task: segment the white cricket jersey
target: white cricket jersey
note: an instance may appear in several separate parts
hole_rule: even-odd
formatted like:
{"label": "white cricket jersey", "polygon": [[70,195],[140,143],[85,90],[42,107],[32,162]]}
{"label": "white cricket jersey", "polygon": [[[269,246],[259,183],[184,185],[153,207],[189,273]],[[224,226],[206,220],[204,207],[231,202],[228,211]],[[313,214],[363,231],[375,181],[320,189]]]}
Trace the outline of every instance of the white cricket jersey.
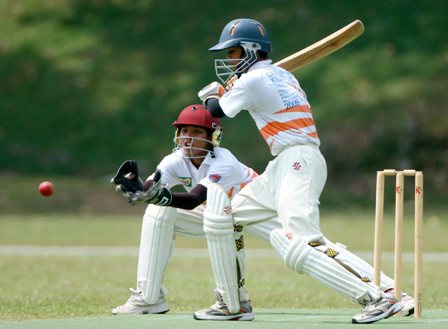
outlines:
{"label": "white cricket jersey", "polygon": [[265,60],[256,63],[234,83],[233,87],[220,98],[219,103],[226,116],[233,118],[242,110],[247,110],[253,118],[261,134],[269,146],[272,155],[278,155],[286,146],[311,143],[320,146],[320,142],[310,107],[305,93],[301,88],[299,83],[293,74],[272,64],[272,60]]}
{"label": "white cricket jersey", "polygon": [[[182,151],[178,150],[164,157],[157,167],[162,171],[162,184],[169,188],[178,185],[183,185],[188,192],[199,183],[207,188],[210,183],[219,183],[225,190],[230,198],[258,175],[250,168],[238,161],[236,157],[227,149],[219,147],[214,147],[214,157],[209,153],[205,158],[199,168],[196,168],[189,159],[182,157]],[[152,174],[149,178],[153,178]]]}

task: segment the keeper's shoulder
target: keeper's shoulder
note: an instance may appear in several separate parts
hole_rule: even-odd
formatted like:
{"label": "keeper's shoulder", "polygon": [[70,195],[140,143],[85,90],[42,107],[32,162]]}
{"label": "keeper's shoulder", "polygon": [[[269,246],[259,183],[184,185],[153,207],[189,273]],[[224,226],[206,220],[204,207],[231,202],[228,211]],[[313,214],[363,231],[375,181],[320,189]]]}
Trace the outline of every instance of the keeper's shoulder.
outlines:
{"label": "keeper's shoulder", "polygon": [[229,150],[227,148],[219,147],[215,147],[214,150],[215,156],[215,160],[219,162],[239,162],[235,155]]}

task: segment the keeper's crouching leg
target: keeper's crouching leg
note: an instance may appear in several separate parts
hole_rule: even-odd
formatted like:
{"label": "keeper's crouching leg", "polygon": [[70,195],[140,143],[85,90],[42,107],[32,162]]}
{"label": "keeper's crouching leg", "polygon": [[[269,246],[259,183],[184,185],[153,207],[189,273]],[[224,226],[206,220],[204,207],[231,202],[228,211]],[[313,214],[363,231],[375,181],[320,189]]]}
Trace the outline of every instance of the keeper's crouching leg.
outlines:
{"label": "keeper's crouching leg", "polygon": [[283,259],[286,265],[297,272],[306,274],[323,284],[331,288],[362,305],[379,300],[382,295],[380,289],[371,283],[365,282],[347,266],[335,260],[333,256],[311,246],[304,240],[294,234],[280,229],[276,229],[270,234],[271,243]]}
{"label": "keeper's crouching leg", "polygon": [[117,315],[122,314],[155,314],[166,313],[169,309],[165,299],[166,292],[162,284],[167,264],[171,255],[174,233],[174,225],[177,215],[176,209],[168,207],[161,207],[154,205],[149,205],[146,210],[143,220],[141,234],[137,276],[137,289],[130,289],[132,294],[126,303],[113,309],[112,313]]}
{"label": "keeper's crouching leg", "polygon": [[237,313],[240,309],[238,285],[237,253],[236,248],[234,226],[230,200],[225,192],[219,184],[210,184],[207,189],[207,203],[204,215],[204,231],[207,237],[210,259],[218,293],[220,294],[230,313]]}
{"label": "keeper's crouching leg", "polygon": [[154,205],[149,205],[145,213],[143,220],[138,265],[137,282],[138,290],[141,290],[143,299],[149,304],[157,304],[161,294],[165,294],[162,284],[166,268],[171,255],[174,235],[174,226],[176,218],[176,209],[169,207],[161,207]]}

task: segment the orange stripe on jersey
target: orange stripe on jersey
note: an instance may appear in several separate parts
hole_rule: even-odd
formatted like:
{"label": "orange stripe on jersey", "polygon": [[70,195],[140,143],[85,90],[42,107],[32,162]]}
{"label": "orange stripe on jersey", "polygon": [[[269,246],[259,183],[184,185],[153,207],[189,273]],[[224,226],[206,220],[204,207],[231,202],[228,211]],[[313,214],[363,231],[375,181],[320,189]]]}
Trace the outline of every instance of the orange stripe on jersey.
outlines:
{"label": "orange stripe on jersey", "polygon": [[[301,118],[293,120],[287,121],[283,123],[281,122],[272,122],[267,124],[259,130],[260,132],[265,139],[265,140],[269,137],[276,135],[281,132],[293,129],[299,130],[299,129],[311,126],[314,126],[314,120],[311,118]],[[309,136],[313,137],[317,137],[317,133],[310,133]],[[316,136],[312,136],[312,134],[316,134]]]}
{"label": "orange stripe on jersey", "polygon": [[256,177],[258,176],[258,173],[253,170],[254,169],[248,168],[247,168],[246,172],[249,177],[250,177],[250,181],[248,181],[245,183],[240,184],[240,190],[248,184]]}
{"label": "orange stripe on jersey", "polygon": [[285,109],[283,109],[274,113],[275,114],[283,113],[300,112],[311,113],[311,109],[309,105],[299,105],[301,106],[296,106],[291,108]]}
{"label": "orange stripe on jersey", "polygon": [[[246,172],[247,176],[251,179],[248,181],[239,185],[237,190],[236,191],[237,192],[241,191],[245,186],[251,182],[254,178],[258,176],[258,173],[253,170],[254,169],[248,168],[247,167]],[[232,198],[235,191],[235,187],[232,187],[227,194],[229,198]]]}

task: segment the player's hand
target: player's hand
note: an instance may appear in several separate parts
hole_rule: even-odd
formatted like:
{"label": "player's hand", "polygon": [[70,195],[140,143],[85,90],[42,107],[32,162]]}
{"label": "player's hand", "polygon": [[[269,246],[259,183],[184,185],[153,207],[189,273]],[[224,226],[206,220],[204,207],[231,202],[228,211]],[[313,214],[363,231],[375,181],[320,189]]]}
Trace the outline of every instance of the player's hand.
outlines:
{"label": "player's hand", "polygon": [[117,191],[120,192],[127,198],[133,193],[139,191],[143,191],[143,181],[139,178],[138,173],[138,166],[136,160],[127,160],[120,166],[115,176],[111,179],[111,183],[114,184]]}
{"label": "player's hand", "polygon": [[151,186],[145,191],[138,191],[130,195],[129,200],[130,205],[136,205],[140,204],[145,203],[153,204],[163,206],[168,206],[171,202],[172,198],[172,194],[170,190],[166,188],[161,186],[162,171],[157,170],[154,175],[153,181]]}
{"label": "player's hand", "polygon": [[216,98],[218,99],[225,93],[226,89],[219,83],[215,81],[214,81],[200,90],[198,93],[198,96],[203,103],[205,104],[208,99],[212,98]]}

